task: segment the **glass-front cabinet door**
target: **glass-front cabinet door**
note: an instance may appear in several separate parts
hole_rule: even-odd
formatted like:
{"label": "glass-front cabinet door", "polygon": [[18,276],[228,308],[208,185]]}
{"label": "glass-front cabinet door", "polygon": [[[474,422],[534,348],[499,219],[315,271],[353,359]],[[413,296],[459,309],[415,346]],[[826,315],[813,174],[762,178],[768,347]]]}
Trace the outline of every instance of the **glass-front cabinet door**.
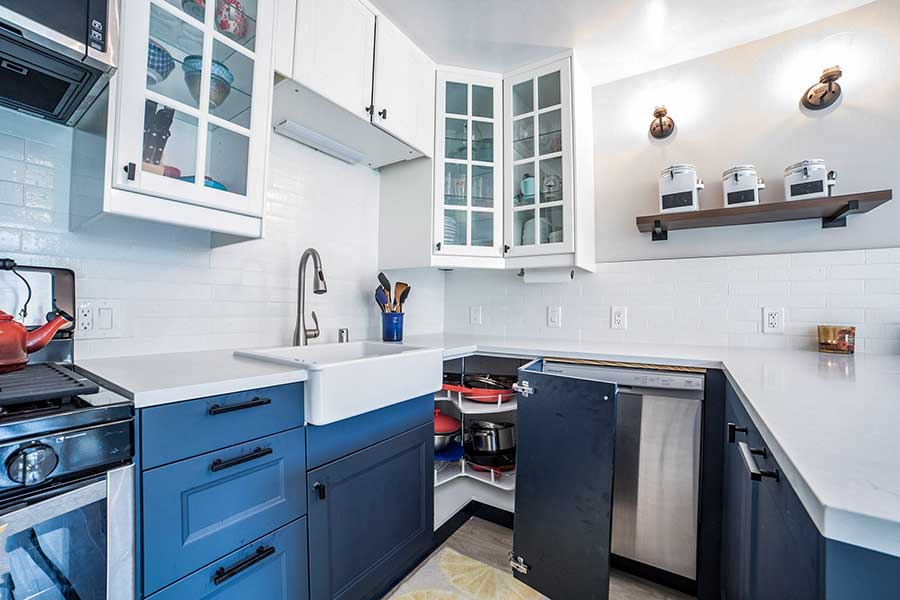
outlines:
{"label": "glass-front cabinet door", "polygon": [[434,211],[434,249],[436,254],[465,256],[498,257],[502,255],[502,118],[502,80],[461,73],[438,72],[436,98],[438,113],[436,128]]}
{"label": "glass-front cabinet door", "polygon": [[261,216],[264,188],[265,162],[271,89],[272,30],[275,0],[130,0],[122,3],[122,65],[117,76],[118,118],[114,185],[122,189],[243,214]]}
{"label": "glass-front cabinet door", "polygon": [[508,137],[505,149],[505,240],[507,257],[565,253],[574,252],[573,199],[573,170],[570,59],[565,59],[530,72],[505,79],[504,112]]}

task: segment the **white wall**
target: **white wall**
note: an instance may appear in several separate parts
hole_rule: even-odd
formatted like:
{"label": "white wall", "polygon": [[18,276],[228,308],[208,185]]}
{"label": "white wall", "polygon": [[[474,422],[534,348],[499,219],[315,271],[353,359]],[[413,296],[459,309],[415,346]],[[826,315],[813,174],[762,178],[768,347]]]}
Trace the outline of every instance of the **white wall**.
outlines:
{"label": "white wall", "polygon": [[[121,299],[125,336],[119,339],[78,341],[75,353],[82,357],[288,344],[292,336],[295,320],[297,269],[300,255],[306,247],[315,246],[322,255],[329,289],[325,296],[309,296],[309,304],[318,314],[325,341],[335,341],[339,327],[349,327],[354,340],[379,335],[379,313],[372,297],[377,272],[376,263],[379,177],[364,166],[349,166],[277,135],[273,135],[265,209],[265,239],[214,249],[209,248],[209,234],[139,221],[123,221],[121,225],[98,232],[68,232],[69,171],[72,153],[72,130],[0,109],[0,254],[26,264],[69,267],[76,271],[78,299]],[[431,283],[415,293],[424,300],[408,304],[407,333],[440,331],[442,318],[442,274],[436,272],[409,276]]]}
{"label": "white wall", "polygon": [[[783,169],[804,158],[824,158],[839,176],[835,194],[888,189],[900,190],[900,114],[896,109],[896,98],[900,97],[900,33],[900,1],[883,0],[791,31],[671,67],[594,88],[597,260],[608,261],[900,246],[900,202],[899,198],[866,216],[850,217],[848,228],[824,230],[816,220],[800,222],[672,232],[666,242],[651,243],[650,235],[637,232],[634,217],[658,213],[658,179],[660,170],[671,164],[694,163],[707,186],[701,193],[702,208],[722,207],[721,173],[735,164],[756,164],[769,187],[762,194],[763,202],[783,201]],[[837,64],[844,68],[842,104],[821,113],[800,110],[799,101],[806,88],[817,81],[822,69]],[[647,134],[654,107],[665,103],[678,129],[668,140],[654,141]]]}

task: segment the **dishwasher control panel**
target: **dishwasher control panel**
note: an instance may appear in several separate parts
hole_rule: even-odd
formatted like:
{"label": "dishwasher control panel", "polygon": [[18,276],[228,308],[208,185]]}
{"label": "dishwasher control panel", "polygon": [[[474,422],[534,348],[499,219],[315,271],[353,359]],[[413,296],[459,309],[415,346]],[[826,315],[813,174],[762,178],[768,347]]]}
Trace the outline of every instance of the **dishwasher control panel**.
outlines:
{"label": "dishwasher control panel", "polygon": [[641,368],[626,368],[610,367],[587,364],[557,362],[544,362],[544,372],[592,380],[612,382],[622,386],[626,386],[648,388],[703,391],[704,387],[705,375],[697,373],[681,373]]}

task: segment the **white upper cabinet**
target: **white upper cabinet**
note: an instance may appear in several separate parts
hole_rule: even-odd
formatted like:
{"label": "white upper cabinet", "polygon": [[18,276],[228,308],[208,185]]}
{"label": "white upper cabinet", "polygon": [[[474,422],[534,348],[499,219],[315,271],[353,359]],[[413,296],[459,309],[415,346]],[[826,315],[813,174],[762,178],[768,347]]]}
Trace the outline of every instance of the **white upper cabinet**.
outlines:
{"label": "white upper cabinet", "polygon": [[[109,186],[131,196],[113,195],[104,210],[111,213],[113,203],[120,213],[171,222],[166,212],[179,213],[179,203],[258,218],[262,216],[271,95],[274,0],[245,0],[240,11],[218,15],[216,2],[182,2],[175,0],[131,0],[122,3],[121,67],[111,88],[110,105],[114,150]],[[190,220],[198,227],[216,230],[214,213],[191,212]],[[148,198],[171,200],[168,206]],[[228,232],[242,232],[240,228],[228,227]]]}
{"label": "white upper cabinet", "polygon": [[298,4],[293,67],[293,79],[362,119],[369,120],[372,101],[373,59],[373,47],[375,36],[375,14],[357,0],[300,0]]}
{"label": "white upper cabinet", "polygon": [[503,162],[502,79],[458,72],[437,72],[437,106],[438,114],[434,178],[434,254],[441,256],[490,257],[500,258],[503,242],[502,202]]}
{"label": "white upper cabinet", "polygon": [[295,32],[297,17],[297,0],[275,0],[276,4],[275,27],[275,38],[273,58],[273,67],[276,72],[289,78],[293,76],[293,69],[295,49]]}
{"label": "white upper cabinet", "polygon": [[375,41],[373,110],[372,123],[412,146],[428,157],[432,154],[434,135],[435,64],[426,55],[386,18],[378,16]]}

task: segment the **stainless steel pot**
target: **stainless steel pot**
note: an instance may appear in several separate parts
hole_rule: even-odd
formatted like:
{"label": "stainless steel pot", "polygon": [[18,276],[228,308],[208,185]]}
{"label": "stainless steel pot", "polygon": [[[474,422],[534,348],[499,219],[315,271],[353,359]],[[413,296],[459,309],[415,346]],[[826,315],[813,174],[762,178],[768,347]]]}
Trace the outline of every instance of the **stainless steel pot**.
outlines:
{"label": "stainless steel pot", "polygon": [[454,432],[442,434],[434,433],[434,451],[439,452],[445,450],[454,439],[458,439],[460,435],[460,430]]}
{"label": "stainless steel pot", "polygon": [[515,425],[511,423],[498,423],[486,421],[473,421],[470,426],[473,450],[477,452],[484,452],[497,453],[512,449],[516,446]]}

